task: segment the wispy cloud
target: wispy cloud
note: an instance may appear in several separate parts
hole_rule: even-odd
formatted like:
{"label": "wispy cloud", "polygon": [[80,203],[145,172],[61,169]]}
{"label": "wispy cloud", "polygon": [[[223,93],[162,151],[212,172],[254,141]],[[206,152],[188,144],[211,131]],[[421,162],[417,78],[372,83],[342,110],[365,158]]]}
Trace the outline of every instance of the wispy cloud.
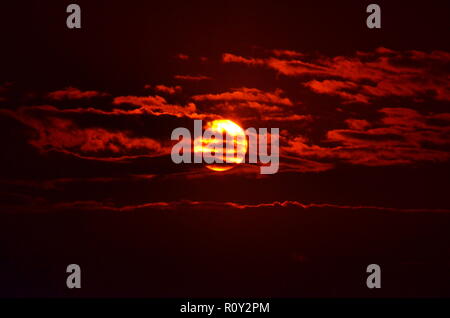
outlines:
{"label": "wispy cloud", "polygon": [[178,80],[191,81],[196,81],[209,80],[213,79],[211,77],[203,75],[175,75],[174,78]]}
{"label": "wispy cloud", "polygon": [[109,94],[104,92],[101,92],[93,90],[82,91],[77,88],[73,87],[67,87],[67,88],[60,90],[54,91],[47,94],[48,99],[59,101],[69,99],[86,99],[96,97],[100,97],[109,96]]}
{"label": "wispy cloud", "polygon": [[107,203],[96,201],[79,201],[60,203],[54,204],[52,208],[56,210],[61,209],[65,209],[100,210],[118,212],[125,212],[148,209],[150,208],[165,210],[176,210],[181,207],[208,210],[212,208],[217,209],[247,210],[251,209],[274,208],[295,208],[303,210],[308,209],[321,209],[325,208],[329,209],[362,210],[366,210],[384,212],[409,213],[450,213],[450,209],[422,209],[399,208],[364,205],[345,205],[329,203],[302,203],[298,201],[275,201],[266,203],[250,204],[231,202],[227,201],[223,202],[207,201],[197,201],[183,200],[185,201],[155,202],[151,202],[132,205],[117,206]]}

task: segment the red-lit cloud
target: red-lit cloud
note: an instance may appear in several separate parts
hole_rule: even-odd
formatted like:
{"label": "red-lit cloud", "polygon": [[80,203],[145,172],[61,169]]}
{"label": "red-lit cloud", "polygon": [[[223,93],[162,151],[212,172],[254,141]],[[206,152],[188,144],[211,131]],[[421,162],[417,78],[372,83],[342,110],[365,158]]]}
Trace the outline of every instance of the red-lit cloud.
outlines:
{"label": "red-lit cloud", "polygon": [[42,117],[26,112],[35,109],[31,108],[24,108],[17,112],[5,111],[2,113],[13,117],[27,126],[33,129],[35,133],[29,140],[30,144],[42,152],[55,151],[86,159],[105,161],[120,161],[142,157],[152,157],[164,155],[170,153],[170,149],[162,145],[159,141],[146,137],[134,136],[131,131],[114,131],[104,128],[94,127],[82,128],[77,126],[72,120],[53,116]]}
{"label": "red-lit cloud", "polygon": [[58,101],[68,99],[86,99],[96,97],[100,97],[109,96],[109,94],[102,92],[96,91],[94,90],[82,91],[77,88],[73,87],[67,87],[67,88],[60,90],[54,91],[47,94],[47,98]]}
{"label": "red-lit cloud", "polygon": [[156,85],[155,88],[156,91],[172,95],[173,94],[175,94],[181,91],[182,89],[182,87],[178,85],[176,86],[157,85]]}
{"label": "red-lit cloud", "polygon": [[402,213],[450,213],[450,209],[419,209],[397,208],[377,206],[351,205],[343,205],[328,203],[302,203],[298,201],[277,201],[265,203],[251,204],[245,204],[227,201],[223,202],[203,201],[196,201],[184,200],[186,201],[155,202],[151,202],[132,205],[118,206],[96,201],[78,201],[53,204],[52,209],[70,209],[97,210],[120,212],[127,212],[151,208],[166,210],[173,210],[181,208],[206,209],[234,209],[238,210],[268,208],[284,208],[311,209],[332,208],[330,209],[361,210],[365,210],[380,211]]}
{"label": "red-lit cloud", "polygon": [[[60,108],[50,105],[26,106],[19,108],[17,112],[14,112],[5,110],[1,111],[4,114],[10,115],[13,117],[20,117],[20,114],[25,112],[38,111],[47,112],[51,115],[62,114],[93,114],[117,116],[147,115],[158,116],[165,115],[177,117],[186,117],[194,119],[201,119],[210,116],[214,117],[214,114],[200,113],[194,103],[189,103],[185,106],[173,104],[169,104],[166,99],[160,96],[118,96],[113,99],[113,105],[117,107],[108,110],[92,107],[64,108]],[[122,107],[123,105],[132,106],[135,108],[126,107],[128,108]]]}
{"label": "red-lit cloud", "polygon": [[280,57],[297,58],[305,56],[303,55],[305,54],[291,50],[287,50],[275,49],[271,51],[275,56]]}
{"label": "red-lit cloud", "polygon": [[201,114],[194,103],[189,103],[185,106],[176,105],[170,104],[162,97],[158,96],[121,96],[114,98],[113,103],[115,105],[128,104],[140,107],[129,111],[117,109],[113,111],[119,113],[149,114],[157,116],[164,115],[168,115],[178,117],[187,117],[195,119],[200,119],[204,118],[208,116],[207,114]]}
{"label": "red-lit cloud", "polygon": [[202,75],[175,75],[174,78],[178,80],[193,81],[211,80],[211,77]]}
{"label": "red-lit cloud", "polygon": [[180,53],[176,55],[176,58],[180,60],[188,60],[189,58],[190,57],[186,54]]}
{"label": "red-lit cloud", "polygon": [[218,94],[210,94],[196,95],[191,98],[197,101],[206,101],[204,100],[213,101],[242,101],[259,102],[272,104],[276,104],[288,106],[292,106],[294,104],[287,98],[281,96],[282,90],[278,89],[273,92],[264,92],[258,89],[254,88],[244,88],[236,89],[230,92],[226,92]]}
{"label": "red-lit cloud", "polygon": [[247,58],[228,53],[223,54],[222,61],[226,63],[239,63],[251,66],[264,66],[275,70],[279,73],[286,76],[305,77],[312,76],[323,78],[322,80],[314,79],[303,84],[318,93],[339,96],[349,102],[368,103],[371,99],[390,96],[413,97],[429,96],[437,100],[450,101],[449,77],[445,71],[450,65],[450,54],[442,51],[434,51],[430,53],[415,51],[399,52],[384,48],[380,48],[372,52],[358,52],[354,57],[341,56],[331,57],[307,58],[297,54],[295,59],[291,59],[292,55],[285,59],[285,55],[274,52],[276,57],[258,58]]}
{"label": "red-lit cloud", "polygon": [[191,98],[198,103],[206,103],[208,110],[223,117],[230,116],[241,121],[254,122],[255,120],[260,121],[298,121],[309,120],[311,116],[296,113],[293,107],[295,103],[288,98],[284,96],[284,93],[280,88],[269,92],[254,88],[248,88],[245,87],[215,94],[207,94],[195,95]]}
{"label": "red-lit cloud", "polygon": [[[450,154],[447,149],[450,144],[450,123],[448,114],[423,115],[414,110],[405,108],[385,108],[378,111],[384,116],[373,126],[365,120],[350,119],[345,122],[349,125],[349,129],[336,129],[328,131],[323,144],[319,145],[310,144],[306,138],[298,136],[287,140],[287,146],[283,147],[283,151],[298,156],[315,160],[331,160],[359,165],[374,166],[380,166],[402,164],[409,164],[422,161],[441,162],[450,160]],[[447,124],[435,123],[436,119]]]}
{"label": "red-lit cloud", "polygon": [[369,103],[369,98],[363,94],[355,92],[359,86],[353,82],[347,81],[326,80],[322,81],[313,80],[305,83],[304,85],[312,90],[317,93],[321,94],[325,94],[339,96],[345,100],[349,102]]}

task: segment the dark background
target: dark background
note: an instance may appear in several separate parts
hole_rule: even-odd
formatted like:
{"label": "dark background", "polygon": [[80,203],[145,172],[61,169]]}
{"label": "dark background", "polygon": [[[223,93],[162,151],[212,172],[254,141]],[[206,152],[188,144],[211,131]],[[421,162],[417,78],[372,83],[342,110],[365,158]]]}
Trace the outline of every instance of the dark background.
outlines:
{"label": "dark background", "polygon": [[[163,177],[186,170],[173,165],[168,156],[135,160],[128,164],[79,159],[60,153],[41,153],[27,142],[33,133],[21,123],[0,115],[0,142],[3,148],[0,158],[1,191],[0,214],[0,297],[297,297],[448,297],[450,293],[449,203],[448,196],[450,169],[448,162],[428,163],[400,166],[365,167],[342,164],[331,171],[282,174],[256,180],[239,176],[171,179]],[[110,96],[144,94],[143,85],[157,82],[175,84],[174,74],[206,74],[215,79],[202,84],[186,83],[180,98],[187,98],[188,93],[220,92],[229,87],[257,87],[270,90],[276,87],[267,70],[251,72],[244,68],[199,62],[187,65],[173,58],[178,53],[218,60],[224,51],[250,57],[262,48],[282,48],[331,56],[352,54],[356,51],[369,51],[381,46],[398,50],[449,51],[449,3],[444,1],[375,1],[382,7],[382,30],[369,30],[365,25],[365,8],[371,1],[166,1],[78,1],[82,14],[82,30],[67,30],[65,8],[72,1],[3,1],[0,5],[0,83],[12,83],[1,109],[15,110],[24,105],[46,104],[44,93],[70,86],[109,92]],[[185,204],[169,210],[150,208],[122,212],[83,207],[59,208],[58,203],[82,201],[112,201],[121,206],[150,202],[186,200],[216,202],[232,201],[246,204],[290,200],[357,206],[384,206],[401,209],[422,209],[418,213],[383,211],[372,209],[270,207],[237,209],[208,205],[193,207]],[[165,118],[141,118],[112,119],[101,124],[112,129],[134,129],[144,135],[166,137],[176,126],[190,127],[190,120]],[[309,112],[325,119],[319,127],[334,127],[338,114],[335,101],[327,100]],[[367,264],[382,265],[382,289],[370,291],[365,285]],[[65,268],[70,263],[80,264],[82,271],[82,289],[67,290]],[[81,179],[61,188],[41,187],[47,180],[76,177]],[[138,174],[156,174],[159,178],[128,183],[120,177]],[[88,107],[91,101],[64,101],[59,108]],[[98,125],[102,119],[94,115],[78,120],[80,126]],[[314,97],[285,84],[306,103],[315,101]],[[94,101],[98,109],[109,109],[110,99]],[[429,107],[448,112],[448,103],[437,102]],[[109,183],[82,181],[94,178],[119,178]],[[441,213],[432,209],[448,209]]]}

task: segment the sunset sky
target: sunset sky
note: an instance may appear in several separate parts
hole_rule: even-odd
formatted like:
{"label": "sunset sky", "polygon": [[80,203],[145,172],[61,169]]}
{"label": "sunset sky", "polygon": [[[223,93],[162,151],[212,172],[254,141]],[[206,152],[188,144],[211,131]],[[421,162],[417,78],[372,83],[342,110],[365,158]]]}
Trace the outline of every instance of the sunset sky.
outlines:
{"label": "sunset sky", "polygon": [[[450,82],[449,4],[442,1],[375,1],[382,9],[382,29],[367,29],[365,8],[371,1],[298,1],[276,3],[272,1],[80,1],[82,29],[67,29],[65,7],[74,1],[31,1],[1,3],[0,134],[2,149],[0,161],[0,296],[137,296],[141,297],[190,296],[340,296],[450,296],[450,234]],[[230,119],[244,128],[280,128],[280,169],[275,175],[262,175],[257,164],[242,163],[224,172],[208,170],[204,164],[174,164],[170,158],[172,130],[180,126],[193,130],[195,120]],[[84,287],[77,292],[65,289],[65,265],[79,263],[84,273]],[[382,265],[383,288],[375,291],[365,288],[366,266],[373,263]]]}

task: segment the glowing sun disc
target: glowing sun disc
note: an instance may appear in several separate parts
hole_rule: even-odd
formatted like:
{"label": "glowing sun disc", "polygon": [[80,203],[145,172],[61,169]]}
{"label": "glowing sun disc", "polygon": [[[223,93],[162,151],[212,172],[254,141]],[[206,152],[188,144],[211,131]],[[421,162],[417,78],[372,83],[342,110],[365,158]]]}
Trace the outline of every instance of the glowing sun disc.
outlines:
{"label": "glowing sun disc", "polygon": [[223,145],[223,149],[221,154],[223,158],[223,163],[217,163],[206,165],[207,168],[211,170],[220,172],[229,170],[245,160],[245,155],[247,151],[247,139],[244,130],[236,123],[230,120],[222,119],[216,120],[207,123],[206,128],[211,130],[212,132],[224,135],[228,138],[232,138],[234,141],[234,148],[229,152],[226,145],[227,139],[223,139],[222,145],[218,144],[214,139],[203,139],[201,146],[194,148],[194,152],[201,152],[205,155],[210,152],[208,146],[214,145],[222,147]]}

